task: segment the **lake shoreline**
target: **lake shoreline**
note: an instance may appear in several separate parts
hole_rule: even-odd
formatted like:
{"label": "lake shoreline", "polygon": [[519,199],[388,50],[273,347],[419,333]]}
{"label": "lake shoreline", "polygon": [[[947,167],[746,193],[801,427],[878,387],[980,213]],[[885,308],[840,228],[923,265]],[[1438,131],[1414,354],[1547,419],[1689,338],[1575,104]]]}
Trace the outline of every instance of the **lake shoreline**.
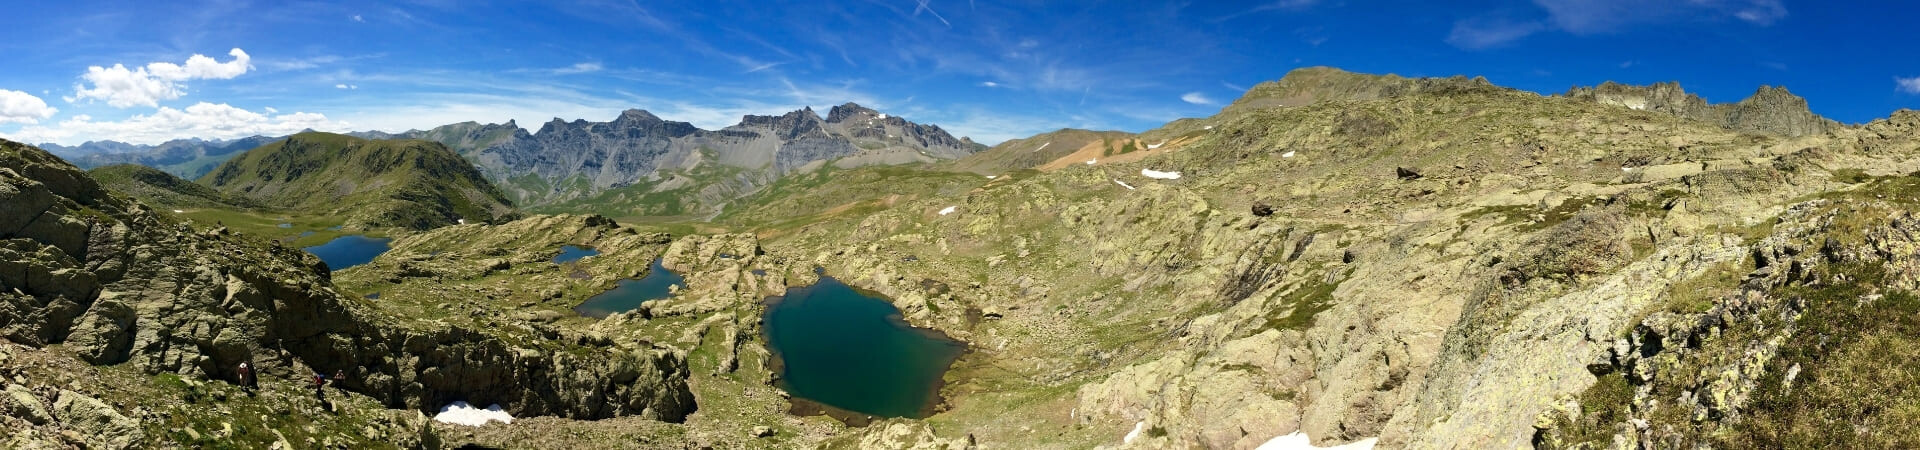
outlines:
{"label": "lake shoreline", "polygon": [[[903,314],[882,294],[845,283],[829,276],[822,275],[820,280],[805,286],[789,287],[786,294],[769,296],[762,300],[762,321],[767,322],[776,307],[789,297],[794,289],[812,289],[828,282],[837,283],[860,295],[885,304],[893,311],[885,317],[886,321],[903,331],[916,334],[937,342],[959,348],[939,366],[940,377],[932,379],[927,391],[928,400],[907,418],[923,419],[952,408],[943,392],[947,384],[946,376],[960,359],[974,351],[969,343],[955,338],[938,329],[917,327],[905,321]],[[863,427],[892,416],[874,415],[838,407],[794,394],[785,382],[786,361],[784,356],[772,343],[771,328],[762,326],[759,331],[769,353],[768,369],[772,375],[766,384],[789,394],[788,414],[796,416],[827,416],[853,427]]]}

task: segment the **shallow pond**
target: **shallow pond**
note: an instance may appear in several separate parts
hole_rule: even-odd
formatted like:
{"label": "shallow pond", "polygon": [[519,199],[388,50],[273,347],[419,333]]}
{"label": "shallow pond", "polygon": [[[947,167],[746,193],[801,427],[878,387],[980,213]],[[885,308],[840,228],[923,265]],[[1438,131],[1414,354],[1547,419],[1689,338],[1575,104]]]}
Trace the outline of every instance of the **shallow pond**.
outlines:
{"label": "shallow pond", "polygon": [[564,264],[600,254],[598,250],[571,245],[566,245],[561,248],[560,253],[554,257],[553,263],[558,264]]}
{"label": "shallow pond", "polygon": [[344,235],[317,246],[307,247],[304,250],[322,259],[333,272],[370,262],[376,257],[388,250],[391,238],[373,238],[360,235]]}
{"label": "shallow pond", "polygon": [[604,317],[610,314],[634,310],[646,301],[665,298],[671,295],[670,287],[676,285],[684,286],[684,279],[679,275],[663,267],[660,260],[656,258],[651,264],[647,275],[638,280],[630,279],[620,280],[615,288],[607,292],[594,296],[575,308],[576,312],[583,316],[592,317]]}
{"label": "shallow pond", "polygon": [[772,298],[764,323],[770,346],[782,363],[779,374],[782,387],[795,396],[834,408],[868,415],[890,417],[925,417],[931,413],[948,367],[965,351],[965,344],[951,339],[938,332],[910,327],[891,303],[877,295],[866,294],[825,275],[816,285],[789,289],[786,296]]}

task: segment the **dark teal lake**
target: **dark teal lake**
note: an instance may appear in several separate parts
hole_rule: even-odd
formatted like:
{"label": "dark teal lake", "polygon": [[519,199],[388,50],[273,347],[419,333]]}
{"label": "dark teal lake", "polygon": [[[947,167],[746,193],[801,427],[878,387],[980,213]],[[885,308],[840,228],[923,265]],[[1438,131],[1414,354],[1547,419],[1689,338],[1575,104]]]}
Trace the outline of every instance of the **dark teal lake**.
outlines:
{"label": "dark teal lake", "polygon": [[553,263],[558,264],[564,264],[582,259],[591,256],[595,256],[599,254],[598,250],[571,245],[566,245],[561,248],[560,253],[553,258]]}
{"label": "dark teal lake", "polygon": [[391,238],[372,238],[360,235],[346,235],[331,240],[324,244],[303,249],[322,259],[333,272],[370,262],[376,257],[388,250]]}
{"label": "dark teal lake", "polygon": [[772,298],[764,321],[769,343],[782,365],[779,370],[780,386],[796,397],[842,410],[874,416],[919,418],[929,415],[936,404],[944,373],[965,350],[965,345],[934,331],[914,328],[903,321],[899,312],[890,302],[878,296],[865,294],[835,279],[823,276],[816,285],[789,289],[785,296]]}
{"label": "dark teal lake", "polygon": [[620,280],[615,288],[609,291],[592,297],[575,308],[576,312],[583,316],[592,317],[604,317],[610,314],[634,310],[646,301],[665,298],[671,295],[670,287],[676,285],[685,286],[681,276],[663,267],[660,260],[656,258],[651,264],[646,276],[638,280],[630,279]]}

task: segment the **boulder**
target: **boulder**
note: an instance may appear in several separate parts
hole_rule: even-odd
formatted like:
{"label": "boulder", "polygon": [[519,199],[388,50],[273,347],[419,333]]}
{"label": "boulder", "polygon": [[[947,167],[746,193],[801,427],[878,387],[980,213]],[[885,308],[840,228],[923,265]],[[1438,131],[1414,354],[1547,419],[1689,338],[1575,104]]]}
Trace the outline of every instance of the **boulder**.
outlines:
{"label": "boulder", "polygon": [[6,387],[4,394],[0,394],[0,413],[25,420],[35,425],[45,425],[53,419],[44,403],[37,398],[31,391],[21,385],[13,384]]}
{"label": "boulder", "polygon": [[62,390],[54,406],[54,413],[65,428],[80,431],[90,448],[119,449],[133,448],[144,439],[144,433],[136,420],[126,417],[112,407],[97,399],[70,390]]}

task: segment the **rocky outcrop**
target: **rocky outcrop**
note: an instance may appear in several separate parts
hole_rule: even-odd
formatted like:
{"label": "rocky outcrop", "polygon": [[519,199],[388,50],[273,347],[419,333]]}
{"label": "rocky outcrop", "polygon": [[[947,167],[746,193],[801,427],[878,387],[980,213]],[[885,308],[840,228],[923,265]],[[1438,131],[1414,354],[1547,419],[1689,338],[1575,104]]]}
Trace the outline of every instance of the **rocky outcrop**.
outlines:
{"label": "rocky outcrop", "polygon": [[1805,99],[1791,93],[1784,87],[1761,86],[1752,96],[1737,103],[1710,104],[1699,96],[1685,92],[1677,82],[1657,83],[1645,86],[1638,86],[1607,82],[1595,87],[1576,87],[1562,95],[1568,98],[1635,109],[1660,112],[1717,125],[1739,132],[1774,134],[1793,137],[1823,133],[1841,127],[1839,123],[1811,112]]}
{"label": "rocky outcrop", "polygon": [[1366,101],[1431,92],[1446,93],[1490,92],[1508,90],[1491,84],[1484,77],[1408,78],[1391,74],[1385,75],[1360,74],[1329,67],[1309,67],[1291,70],[1279,80],[1259,83],[1222,110],[1228,112],[1277,107],[1296,107],[1334,101]]}
{"label": "rocky outcrop", "polygon": [[72,391],[62,390],[53,406],[53,413],[65,427],[82,433],[89,448],[120,449],[136,448],[145,437],[139,422],[122,414],[110,406],[97,399]]}
{"label": "rocky outcrop", "polygon": [[343,386],[399,408],[431,409],[454,400],[507,405],[515,415],[556,415],[577,418],[638,416],[678,422],[694,409],[683,353],[661,348],[615,349],[583,343],[538,340],[510,342],[486,330],[388,317],[333,290],[329,274],[317,258],[294,249],[260,244],[216,229],[201,232],[163,220],[141,205],[110,195],[77,169],[37,149],[0,140],[0,203],[6,210],[30,212],[0,219],[0,331],[8,340],[38,346],[61,342],[94,364],[130,364],[146,372],[232,380],[234,366],[247,361],[264,374],[295,379],[309,373],[344,371],[351,378]]}

